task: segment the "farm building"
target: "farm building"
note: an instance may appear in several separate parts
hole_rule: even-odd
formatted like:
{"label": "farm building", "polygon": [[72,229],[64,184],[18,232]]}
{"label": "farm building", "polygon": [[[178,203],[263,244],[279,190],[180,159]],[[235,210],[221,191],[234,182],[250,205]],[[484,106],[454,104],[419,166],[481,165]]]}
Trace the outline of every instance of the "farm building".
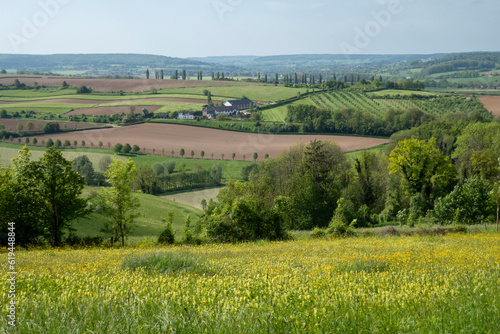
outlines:
{"label": "farm building", "polygon": [[182,120],[194,120],[195,118],[195,116],[188,113],[179,113],[177,119]]}
{"label": "farm building", "polygon": [[225,114],[231,116],[237,115],[239,114],[239,110],[237,108],[233,107],[222,106],[220,107],[212,107],[204,108],[203,111],[203,115],[206,116],[215,117],[219,115],[220,114]]}
{"label": "farm building", "polygon": [[156,118],[161,119],[168,119],[170,118],[169,114],[163,113],[159,113],[161,114],[156,115]]}
{"label": "farm building", "polygon": [[242,100],[231,100],[224,102],[224,106],[229,107],[233,107],[239,110],[246,110],[250,108],[250,104],[251,105],[254,107],[257,105],[252,101],[249,99],[244,99]]}

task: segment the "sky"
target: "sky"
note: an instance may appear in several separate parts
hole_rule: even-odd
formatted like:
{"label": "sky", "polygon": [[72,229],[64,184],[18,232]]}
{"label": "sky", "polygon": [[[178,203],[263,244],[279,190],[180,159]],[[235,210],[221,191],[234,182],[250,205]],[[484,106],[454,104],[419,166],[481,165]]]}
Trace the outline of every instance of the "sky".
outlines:
{"label": "sky", "polygon": [[500,25],[497,18],[500,13],[500,1],[495,0],[243,0],[68,0],[0,0],[0,53],[43,54],[68,53],[135,53],[182,57],[228,56],[241,55],[334,54],[424,54],[477,51],[500,51]]}

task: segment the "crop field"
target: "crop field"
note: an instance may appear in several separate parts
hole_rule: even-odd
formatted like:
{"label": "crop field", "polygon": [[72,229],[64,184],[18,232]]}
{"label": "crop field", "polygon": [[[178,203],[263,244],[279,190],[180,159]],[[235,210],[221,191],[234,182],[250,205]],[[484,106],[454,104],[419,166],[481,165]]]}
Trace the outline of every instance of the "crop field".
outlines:
{"label": "crop field", "polygon": [[92,143],[96,146],[98,142],[109,143],[112,148],[116,143],[135,145],[146,149],[145,153],[152,153],[153,148],[157,153],[164,149],[168,152],[174,151],[177,158],[181,149],[185,150],[185,157],[189,157],[192,149],[195,153],[194,157],[199,159],[202,149],[205,153],[205,157],[210,158],[212,153],[217,158],[221,158],[223,153],[226,159],[231,159],[233,153],[237,154],[235,159],[251,161],[254,152],[258,153],[258,161],[264,160],[265,153],[274,158],[290,147],[302,143],[306,144],[315,139],[331,141],[335,142],[345,151],[351,151],[381,145],[389,141],[382,139],[342,136],[310,135],[278,135],[254,134],[178,125],[170,124],[144,124],[117,128],[92,130],[74,133],[61,133],[38,136],[38,141],[52,139],[60,139],[63,143],[66,139],[71,142],[85,140],[87,144]]}
{"label": "crop field", "polygon": [[[439,117],[449,112],[464,112],[469,114],[478,109],[483,108],[481,102],[475,98],[463,96],[441,96],[424,92],[402,91],[382,91],[368,94],[363,92],[339,91],[313,94],[308,97],[292,103],[295,104],[303,104],[314,105],[320,108],[333,111],[352,108],[365,111],[375,116],[382,117],[388,109],[401,110],[415,108],[425,112]],[[287,112],[286,106],[269,109],[264,111],[264,120],[269,121],[283,122],[286,118]],[[422,97],[436,96],[434,98],[419,99],[409,98],[411,94]],[[401,95],[397,98],[395,92]]]}
{"label": "crop field", "polygon": [[[112,248],[16,250],[17,276],[17,332],[24,333],[337,333],[500,333],[500,234],[467,234],[423,237],[368,237],[355,239],[305,240],[272,243],[264,242],[246,244],[167,247],[146,245],[128,248]],[[0,287],[3,295],[2,318],[7,316],[8,274],[2,270]],[[8,333],[7,322],[1,322],[0,331]]]}
{"label": "crop field", "polygon": [[[54,96],[47,92],[48,95],[44,96],[36,95],[36,97],[16,96],[16,91],[4,91],[14,96],[8,96],[2,95],[0,98],[0,107],[10,112],[26,110],[33,110],[39,114],[46,115],[51,113],[73,115],[109,115],[127,113],[130,106],[136,106],[136,113],[140,113],[143,108],[147,108],[151,112],[164,112],[186,110],[200,111],[207,101],[205,97],[201,95],[161,94],[118,96],[111,96],[91,94],[87,95],[60,95]],[[221,101],[214,100],[214,104]]]}
{"label": "crop field", "polygon": [[480,96],[478,98],[484,106],[489,112],[491,112],[494,117],[499,117],[500,115],[500,96]]}
{"label": "crop field", "polygon": [[104,127],[104,125],[95,124],[87,123],[63,122],[57,121],[59,120],[47,121],[32,120],[26,119],[22,120],[16,119],[0,119],[0,124],[4,125],[6,130],[13,132],[18,132],[17,127],[18,124],[21,123],[23,127],[23,132],[29,132],[26,126],[27,123],[31,121],[33,125],[33,131],[38,131],[42,130],[45,124],[49,122],[53,122],[55,121],[59,123],[61,129],[84,129],[89,128]]}
{"label": "crop field", "polygon": [[[207,81],[185,80],[168,80],[124,79],[95,79],[55,77],[19,77],[20,82],[32,86],[36,81],[39,85],[52,86],[57,86],[61,87],[65,80],[70,86],[78,87],[84,85],[91,88],[95,91],[102,92],[116,92],[120,91],[129,92],[143,92],[170,88],[189,87],[215,87],[222,86],[253,85],[251,83],[224,81]],[[0,77],[0,84],[7,85],[13,85],[17,76],[10,77]]]}

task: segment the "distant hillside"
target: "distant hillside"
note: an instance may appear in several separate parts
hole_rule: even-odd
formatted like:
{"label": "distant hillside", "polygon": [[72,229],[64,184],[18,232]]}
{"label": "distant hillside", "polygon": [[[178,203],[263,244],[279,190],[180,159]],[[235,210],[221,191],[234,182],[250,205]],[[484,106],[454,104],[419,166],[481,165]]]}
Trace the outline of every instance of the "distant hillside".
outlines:
{"label": "distant hillside", "polygon": [[389,66],[393,66],[399,63],[408,61],[421,59],[422,55],[344,55],[322,54],[305,54],[301,55],[287,55],[265,56],[249,56],[205,57],[188,58],[190,59],[210,63],[216,63],[223,64],[227,66],[235,66],[244,68],[248,71],[275,72],[280,72],[288,71],[297,72],[326,71],[330,72],[334,71],[338,73],[355,71],[361,68],[366,69]]}
{"label": "distant hillside", "polygon": [[[277,73],[304,72],[309,73],[320,72],[327,74],[335,73],[340,74],[363,73],[373,75],[381,75],[395,77],[411,77],[423,79],[433,78],[435,74],[460,71],[465,73],[453,74],[457,78],[464,77],[479,76],[481,72],[495,71],[500,68],[500,53],[490,52],[473,52],[471,53],[437,54],[421,55],[351,55],[315,54],[293,55],[261,56],[253,56],[203,57],[191,58],[189,59],[209,63],[215,63],[239,67],[250,73],[260,72],[265,73]],[[465,72],[475,70],[475,74]]]}
{"label": "distant hillside", "polygon": [[[145,76],[146,69],[150,69],[151,74],[154,78],[154,71],[164,70],[164,74],[167,79],[177,70],[186,70],[188,76],[195,77],[199,71],[203,71],[204,77],[210,76],[212,72],[224,72],[226,76],[245,76],[256,77],[259,72],[263,75],[267,74],[273,76],[277,72],[280,76],[293,73],[305,73],[311,75],[322,73],[323,77],[330,78],[332,74],[350,77],[360,75],[364,78],[381,75],[385,79],[395,80],[408,77],[421,80],[430,80],[427,87],[446,86],[450,84],[440,80],[454,79],[454,84],[470,87],[481,86],[496,87],[500,85],[497,79],[500,71],[500,52],[471,52],[465,53],[416,55],[350,55],[316,54],[261,56],[224,56],[191,58],[187,59],[153,55],[129,54],[67,54],[45,55],[22,55],[0,54],[0,69],[5,69],[10,73],[29,74],[52,73],[66,75],[93,76]],[[477,79],[488,77],[487,81]]]}
{"label": "distant hillside", "polygon": [[235,69],[230,66],[221,66],[195,60],[153,55],[131,54],[70,54],[36,55],[0,54],[0,69],[6,69],[12,71],[19,71],[62,74],[93,75],[144,75],[147,67],[151,70],[160,69],[166,70],[166,76],[172,75],[175,70],[186,70],[191,73],[196,73],[198,71],[234,71]]}

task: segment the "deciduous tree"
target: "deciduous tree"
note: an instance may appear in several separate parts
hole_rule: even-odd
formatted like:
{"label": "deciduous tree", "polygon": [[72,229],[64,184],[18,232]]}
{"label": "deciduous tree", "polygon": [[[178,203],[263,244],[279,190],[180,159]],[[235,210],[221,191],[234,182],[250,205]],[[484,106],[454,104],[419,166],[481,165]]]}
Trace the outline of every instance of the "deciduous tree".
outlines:
{"label": "deciduous tree", "polygon": [[107,171],[104,174],[112,188],[103,189],[103,194],[109,213],[113,220],[113,229],[115,233],[115,237],[120,238],[123,247],[125,243],[125,238],[130,232],[135,219],[138,215],[136,210],[139,206],[139,202],[137,196],[132,193],[132,183],[136,174],[136,169],[134,161],[130,158],[125,162],[115,156]]}

